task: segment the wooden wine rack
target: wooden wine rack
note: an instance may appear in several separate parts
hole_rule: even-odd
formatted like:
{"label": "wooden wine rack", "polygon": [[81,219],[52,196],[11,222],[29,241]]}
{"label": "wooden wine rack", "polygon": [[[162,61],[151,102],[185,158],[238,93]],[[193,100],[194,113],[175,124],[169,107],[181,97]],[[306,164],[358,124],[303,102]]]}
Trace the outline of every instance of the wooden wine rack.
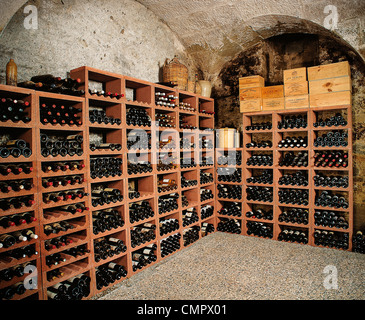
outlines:
{"label": "wooden wine rack", "polygon": [[[267,112],[255,112],[243,114],[244,141],[243,152],[243,216],[248,211],[252,210],[255,205],[261,206],[263,205],[273,209],[273,220],[267,220],[243,217],[246,222],[243,225],[242,234],[247,236],[247,221],[258,221],[273,226],[273,239],[278,241],[278,236],[283,227],[303,230],[308,234],[308,245],[315,246],[313,234],[315,230],[324,230],[349,234],[349,246],[348,251],[352,251],[353,217],[353,176],[352,143],[352,110],[351,105],[344,105],[344,106],[283,110]],[[334,151],[343,150],[348,152],[348,166],[344,168],[314,167],[314,156],[316,151],[327,151],[325,150]],[[349,229],[342,229],[319,226],[315,226],[314,213],[316,209],[343,212],[349,225]],[[315,207],[316,191],[327,190],[345,193],[349,204],[349,209],[338,209],[330,207]],[[349,180],[349,188],[343,188],[315,187],[313,178],[317,171],[328,172],[341,172],[347,175]],[[331,130],[345,130],[348,134],[348,146],[344,147],[314,147],[314,142],[319,131],[327,132]],[[308,206],[296,205],[279,203],[279,198],[278,191],[285,188],[294,189],[304,189],[309,191],[309,202]],[[308,152],[308,167],[280,167],[279,162],[284,151],[304,151]],[[280,222],[278,218],[284,208],[303,208],[309,210],[308,225]],[[347,114],[347,125],[336,127],[314,127],[313,124],[317,121],[319,112],[327,112],[333,115],[336,112]],[[298,171],[305,171],[308,176],[308,186],[291,186],[279,185],[278,182],[284,170],[295,172]],[[271,203],[247,200],[246,188],[248,185],[253,186],[261,186],[273,189],[273,201]],[[307,116],[308,128],[292,129],[277,129],[277,123],[285,116],[296,115],[298,114]],[[289,136],[296,133],[300,133],[308,137],[308,148],[277,148],[278,144],[282,139],[283,135]],[[269,169],[273,171],[273,184],[247,184],[246,179],[252,176],[252,169],[258,169],[262,170]],[[245,166],[246,162],[253,152],[264,152],[273,156],[273,166]],[[251,142],[253,137],[258,134],[267,136],[258,140],[265,140],[269,137],[273,144],[273,148],[246,148],[246,143]],[[253,118],[255,123],[270,121],[272,124],[272,130],[253,130],[247,131],[245,128],[251,124]]]}
{"label": "wooden wine rack", "polygon": [[[184,249],[183,231],[193,226],[200,226],[205,222],[213,224],[216,230],[216,219],[215,214],[201,220],[200,211],[207,204],[215,206],[215,198],[200,202],[200,188],[210,189],[215,196],[214,182],[200,185],[200,171],[214,173],[214,165],[199,165],[199,138],[206,136],[214,142],[214,115],[199,112],[199,107],[210,112],[214,112],[214,100],[191,93],[133,78],[88,67],[81,67],[70,72],[72,79],[80,78],[86,92],[84,97],[79,97],[29,90],[10,86],[0,85],[0,92],[2,96],[26,100],[32,103],[28,111],[32,121],[28,123],[1,122],[1,127],[9,130],[10,137],[23,137],[30,145],[33,153],[30,158],[0,159],[0,163],[32,162],[34,169],[31,175],[25,175],[0,177],[0,180],[32,178],[35,186],[30,192],[22,192],[16,195],[33,194],[36,204],[30,208],[6,211],[2,214],[10,215],[20,212],[34,211],[37,221],[23,227],[0,228],[0,235],[21,229],[30,228],[40,237],[25,244],[34,244],[39,254],[35,257],[18,260],[3,258],[3,253],[23,245],[17,244],[7,249],[0,249],[0,271],[28,261],[35,261],[38,273],[38,290],[27,290],[25,294],[14,299],[29,298],[47,300],[47,288],[79,274],[86,274],[91,278],[90,293],[87,299],[124,280],[124,277],[99,291],[96,287],[96,268],[108,262],[115,262],[124,266],[128,273],[127,278],[162,260],[160,241],[176,233],[181,234],[179,251]],[[54,133],[62,136],[77,133],[83,136],[83,156],[52,157],[41,157],[40,133]],[[145,130],[152,134],[150,150],[138,150],[140,158],[149,160],[152,164],[153,172],[143,174],[128,174],[128,158],[127,137],[129,130]],[[45,125],[40,122],[40,105],[43,103],[65,104],[74,106],[81,110],[82,125]],[[156,112],[167,113],[175,118],[176,129],[132,126],[126,124],[126,114],[129,107],[144,108],[154,122]],[[90,175],[90,159],[102,156],[118,157],[122,159],[122,176],[92,179]],[[92,213],[106,208],[115,208],[120,212],[125,223],[122,227],[97,234],[93,233]],[[94,241],[106,236],[112,236],[122,240],[127,247],[125,252],[95,263],[94,254]],[[165,151],[157,148],[156,144],[165,135],[175,138],[176,149],[170,150],[178,160],[176,169],[158,172],[156,164],[159,154]],[[119,189],[123,196],[123,201],[96,207],[92,207],[91,196],[92,185],[100,183]],[[140,270],[132,271],[132,253],[152,243],[157,244],[157,260]],[[131,248],[131,228],[147,222],[156,224],[156,236],[154,240]],[[90,195],[80,199],[45,204],[43,201],[43,194],[67,190],[82,189]],[[154,212],[154,217],[132,223],[129,219],[129,205],[144,200],[149,201]],[[84,183],[68,187],[46,188],[42,186],[42,179],[70,175],[83,175]],[[46,257],[51,254],[58,253],[65,257],[63,251],[83,244],[91,251],[75,258],[67,255],[67,261],[50,267],[46,263]],[[179,206],[177,210],[163,214],[158,214],[158,198],[163,195],[177,192],[180,196],[178,200]],[[121,125],[90,123],[88,110],[93,107],[103,108],[108,116],[121,119]],[[85,167],[77,171],[42,172],[42,165],[54,162],[72,162],[83,163]],[[95,135],[102,135],[105,143],[122,143],[121,151],[100,150],[90,151],[89,145]],[[89,210],[74,214],[50,214],[47,209],[75,203],[83,203]],[[177,106],[173,108],[157,105],[154,100],[156,91],[178,96]],[[76,228],[47,236],[43,230],[45,225],[66,220]],[[179,229],[167,234],[160,236],[159,224],[160,218],[176,218],[179,222]],[[157,193],[158,178],[163,175],[177,181],[178,189],[169,192]],[[64,235],[68,236],[74,241],[63,248],[46,250],[45,241]],[[88,90],[95,82],[105,90],[125,95],[120,99],[91,95]],[[197,222],[183,227],[182,211],[192,207],[196,208],[199,218]],[[198,166],[190,168],[180,168],[180,156],[187,152],[191,153]],[[128,199],[128,184],[134,180],[138,181],[138,190],[141,194],[140,199]],[[195,149],[187,150],[180,149],[180,139],[183,135],[195,143]],[[180,183],[182,175],[199,181],[196,186],[182,188]],[[184,130],[179,128],[179,116],[186,117],[187,122],[198,129],[194,130]],[[47,280],[47,273],[55,269],[59,269],[64,274],[58,278]],[[180,110],[178,105],[180,101],[190,103],[196,111]],[[214,149],[201,149],[204,157],[214,158]],[[17,278],[10,282],[0,281],[0,289],[22,280]],[[186,195],[189,202],[188,207],[182,207],[181,195]],[[0,194],[1,198],[14,197],[14,193]],[[211,129],[207,131],[201,129]]]}
{"label": "wooden wine rack", "polygon": [[[227,186],[236,185],[240,185],[242,188],[242,194],[241,199],[237,199],[221,198],[218,197],[218,190],[216,190],[216,203],[217,225],[221,221],[228,219],[235,219],[239,221],[241,226],[241,230],[242,230],[244,218],[244,205],[243,198],[244,178],[243,153],[243,148],[237,148],[233,149],[225,148],[216,148],[215,159],[216,168],[215,172],[216,176],[215,181],[216,181],[216,185],[221,184]],[[227,168],[232,172],[235,170],[241,170],[241,182],[228,182],[218,181],[218,172],[219,168]],[[234,202],[240,203],[241,211],[241,216],[231,216],[219,214],[220,209]],[[226,163],[224,159],[221,163],[219,160],[220,157],[235,156],[236,152],[241,154],[241,163]]]}

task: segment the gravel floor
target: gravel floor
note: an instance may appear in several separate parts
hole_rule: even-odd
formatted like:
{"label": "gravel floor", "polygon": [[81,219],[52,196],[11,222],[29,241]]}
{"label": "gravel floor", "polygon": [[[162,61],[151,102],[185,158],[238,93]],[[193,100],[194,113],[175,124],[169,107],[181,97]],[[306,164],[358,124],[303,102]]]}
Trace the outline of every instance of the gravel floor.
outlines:
{"label": "gravel floor", "polygon": [[[365,255],[351,252],[293,244],[270,240],[216,232],[200,240],[191,246],[146,269],[94,298],[106,300],[204,300],[212,299],[216,300],[285,299],[313,299],[317,300],[330,299],[350,299],[365,300]],[[324,285],[329,274],[323,272],[327,265],[336,267],[338,276],[337,289],[326,289]]]}

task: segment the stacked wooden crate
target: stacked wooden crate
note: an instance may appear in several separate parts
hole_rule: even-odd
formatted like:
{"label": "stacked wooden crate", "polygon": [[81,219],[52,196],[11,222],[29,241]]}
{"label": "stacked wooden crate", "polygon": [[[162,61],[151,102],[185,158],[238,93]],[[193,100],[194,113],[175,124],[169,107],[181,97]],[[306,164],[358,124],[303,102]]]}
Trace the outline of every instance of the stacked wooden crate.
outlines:
{"label": "stacked wooden crate", "polygon": [[265,111],[271,111],[284,109],[284,86],[282,85],[277,85],[275,86],[270,86],[262,88],[262,93],[263,105],[262,110]]}
{"label": "stacked wooden crate", "polygon": [[289,109],[308,108],[309,106],[308,84],[307,77],[307,70],[304,66],[303,68],[299,68],[284,70],[284,83],[285,105],[285,109]]}
{"label": "stacked wooden crate", "polygon": [[261,76],[255,76],[243,77],[239,79],[240,109],[240,113],[263,111],[272,111],[286,109],[299,109],[311,107],[320,107],[348,105],[352,104],[352,96],[351,73],[349,63],[346,61],[341,62],[310,67],[306,67],[284,70],[284,85],[271,86],[265,87],[264,80]]}
{"label": "stacked wooden crate", "polygon": [[351,82],[351,73],[349,63],[346,61],[325,65],[316,66],[307,68],[310,98],[310,107],[322,107],[333,106],[348,105],[353,101],[351,100],[352,96],[351,91],[352,87]]}
{"label": "stacked wooden crate", "polygon": [[260,76],[251,76],[247,77],[239,78],[239,86],[240,108],[240,112],[256,112],[262,110],[262,89],[265,84],[264,78]]}

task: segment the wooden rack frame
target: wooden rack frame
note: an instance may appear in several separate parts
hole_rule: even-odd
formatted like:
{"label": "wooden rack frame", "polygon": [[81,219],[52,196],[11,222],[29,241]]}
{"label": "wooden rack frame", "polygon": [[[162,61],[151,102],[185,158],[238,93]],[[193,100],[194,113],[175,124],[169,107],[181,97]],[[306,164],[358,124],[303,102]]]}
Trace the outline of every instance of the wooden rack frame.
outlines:
{"label": "wooden rack frame", "polygon": [[[128,272],[127,279],[141,270],[132,271],[132,252],[144,247],[150,243],[157,244],[157,260],[142,269],[146,268],[164,259],[160,253],[160,241],[173,234],[179,233],[183,235],[184,230],[194,226],[200,226],[205,222],[213,224],[216,230],[215,214],[201,220],[200,209],[207,205],[215,206],[215,199],[200,202],[200,188],[211,189],[215,195],[214,181],[203,185],[199,181],[200,171],[213,170],[215,165],[200,166],[198,162],[199,137],[208,136],[214,142],[214,115],[199,112],[199,106],[210,112],[214,112],[214,100],[191,93],[133,78],[88,67],[82,67],[71,71],[71,77],[81,79],[82,87],[86,92],[84,97],[77,97],[30,90],[10,86],[0,85],[0,94],[18,99],[22,98],[32,102],[29,111],[31,122],[26,124],[8,121],[0,124],[4,128],[9,128],[10,135],[19,128],[28,132],[27,141],[31,144],[33,153],[30,158],[0,159],[0,164],[20,162],[31,162],[34,168],[33,174],[10,177],[15,179],[32,178],[34,182],[33,194],[36,204],[30,208],[0,212],[0,216],[33,210],[37,221],[23,227],[0,228],[0,235],[27,228],[33,228],[40,238],[29,242],[35,245],[39,254],[35,257],[7,261],[1,254],[23,244],[17,244],[8,249],[0,248],[0,271],[28,261],[35,261],[38,273],[38,290],[27,290],[25,294],[14,299],[26,298],[47,300],[47,288],[82,273],[87,274],[91,279],[90,293],[87,299],[124,280],[124,277],[105,288],[97,289],[95,271],[98,266],[112,261],[123,265]],[[127,175],[128,152],[126,140],[128,130],[146,128],[126,125],[126,111],[128,107],[146,108],[154,122],[156,111],[167,112],[175,117],[177,126],[174,131],[167,128],[159,128],[159,133],[171,134],[178,138],[185,133],[196,146],[192,151],[197,167],[180,169],[179,162],[174,170],[158,171],[156,165],[158,153],[166,151],[157,148],[156,127],[147,128],[152,134],[151,150],[140,150],[152,163],[153,172],[146,174]],[[91,195],[77,200],[69,200],[53,204],[44,204],[42,198],[44,193],[63,190],[68,188],[44,188],[41,180],[50,177],[74,175],[79,174],[84,177],[84,182],[80,185],[70,187],[69,189],[81,188],[90,195],[92,185],[100,183],[107,184],[119,189],[124,197],[123,201],[94,208],[91,202]],[[83,156],[42,157],[40,151],[40,133],[49,131],[64,134],[77,132],[83,136]],[[81,111],[82,126],[44,125],[40,123],[40,105],[41,101],[76,104]],[[111,156],[123,159],[122,176],[92,179],[90,175],[90,158],[101,156]],[[125,222],[123,227],[93,235],[92,213],[103,208],[115,208],[119,210]],[[94,240],[110,235],[122,240],[127,247],[127,252],[96,262],[94,258]],[[130,246],[131,228],[146,222],[156,224],[156,238],[152,241],[134,248]],[[82,256],[70,258],[65,262],[58,265],[49,267],[46,263],[46,256],[79,245],[86,245],[90,252]],[[133,223],[129,222],[129,204],[148,199],[155,213],[153,217]],[[89,147],[91,134],[98,133],[106,133],[107,142],[121,143],[123,148],[119,151],[101,150],[91,151]],[[89,108],[94,106],[103,108],[109,116],[122,119],[121,125],[89,123]],[[175,211],[163,214],[158,214],[158,199],[161,195],[179,192],[179,208]],[[84,164],[84,168],[76,171],[42,172],[42,163],[74,161]],[[88,210],[74,215],[68,214],[44,215],[48,208],[74,203],[84,203]],[[77,227],[71,230],[48,236],[43,233],[44,225],[65,220],[74,222]],[[178,185],[177,189],[171,192],[157,193],[158,175],[173,175]],[[45,249],[45,241],[63,235],[69,235],[75,241],[64,248],[53,249],[49,251]],[[101,83],[105,89],[125,96],[120,99],[91,95],[87,90],[93,82]],[[178,97],[175,109],[155,104],[155,91],[173,94]],[[159,227],[160,218],[171,217],[179,220],[179,230],[160,236]],[[182,211],[195,206],[200,220],[183,228],[182,219]],[[128,182],[137,178],[143,191],[141,198],[129,200],[128,195]],[[189,120],[199,129],[193,130],[183,130],[178,127],[179,114],[189,116]],[[180,182],[183,174],[198,180],[198,185],[182,189]],[[62,277],[47,281],[47,272],[58,268],[64,273]],[[194,112],[179,109],[179,101],[190,103],[195,108]],[[190,152],[185,149],[180,149],[180,142],[177,138],[174,153],[179,161],[181,152]],[[0,281],[0,289],[7,287],[22,279],[15,278],[10,282]],[[190,205],[182,208],[181,196],[186,193]],[[214,149],[203,149],[204,154],[214,157]],[[10,194],[0,194],[0,199],[15,196]],[[180,250],[185,249],[182,236],[180,242]],[[211,130],[212,131],[199,130],[200,125]],[[6,180],[10,178],[0,176],[0,180]]]}
{"label": "wooden rack frame", "polygon": [[[313,234],[315,230],[324,230],[349,234],[349,246],[348,251],[352,251],[353,219],[353,161],[352,157],[353,153],[352,146],[352,109],[350,105],[344,105],[344,106],[283,110],[267,112],[252,112],[243,114],[244,141],[243,152],[243,168],[244,172],[243,179],[243,209],[242,216],[244,221],[257,221],[269,224],[273,226],[273,239],[277,240],[282,227],[299,228],[308,231],[308,244],[315,247]],[[247,201],[246,187],[247,187],[246,179],[251,176],[251,169],[269,169],[273,170],[273,185],[249,184],[252,185],[263,186],[273,188],[273,203],[253,201]],[[314,167],[314,156],[316,151],[324,151],[327,150],[335,151],[343,150],[348,152],[348,164],[347,168],[320,168]],[[316,192],[321,190],[329,190],[347,193],[349,206],[347,209],[323,208],[314,206]],[[315,226],[314,213],[316,209],[341,212],[345,212],[349,226],[347,230],[320,226]],[[349,181],[349,187],[345,189],[341,188],[315,187],[313,179],[316,171],[324,171],[333,172],[340,171],[348,175]],[[346,130],[348,133],[348,147],[314,147],[314,142],[317,131],[330,131],[333,130]],[[279,204],[278,190],[282,188],[301,189],[309,190],[309,205],[307,206],[284,204]],[[309,209],[309,222],[307,225],[279,222],[278,218],[281,212],[281,207],[293,207]],[[320,127],[316,128],[312,125],[317,120],[318,112],[346,112],[348,125],[336,127]],[[308,167],[294,168],[279,167],[279,160],[281,157],[281,153],[287,151],[304,151],[308,152]],[[298,171],[301,170],[308,172],[308,186],[279,186],[278,181],[282,174],[282,170]],[[308,148],[294,148],[278,149],[277,146],[283,134],[299,133],[298,132],[302,133],[308,137]],[[278,130],[277,125],[283,116],[291,115],[300,114],[307,116],[308,125],[307,128],[293,129],[284,129]],[[265,151],[273,156],[273,166],[269,167],[249,167],[244,164],[251,155],[253,151]],[[262,205],[267,205],[273,209],[273,220],[268,220],[249,218],[244,217],[245,213],[251,209],[253,204]],[[246,148],[246,143],[251,141],[252,137],[258,134],[264,134],[269,135],[273,144],[273,148]],[[250,125],[253,117],[266,117],[265,121],[270,121],[272,124],[272,130],[259,130],[247,131],[246,127]],[[246,223],[243,224],[242,234],[247,236],[247,230]]]}

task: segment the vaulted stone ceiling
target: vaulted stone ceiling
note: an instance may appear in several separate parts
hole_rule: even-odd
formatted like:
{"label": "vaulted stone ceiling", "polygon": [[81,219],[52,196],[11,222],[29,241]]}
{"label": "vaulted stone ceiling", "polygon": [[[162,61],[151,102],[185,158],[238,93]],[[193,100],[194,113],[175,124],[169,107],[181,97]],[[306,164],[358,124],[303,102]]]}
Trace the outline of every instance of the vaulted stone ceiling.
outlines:
{"label": "vaulted stone ceiling", "polygon": [[[264,39],[285,33],[311,33],[338,38],[339,41],[352,47],[365,59],[365,0],[316,0],[221,0],[135,0],[150,10],[166,24],[180,39],[185,46],[187,51],[195,61],[196,65],[206,76],[215,75],[221,70],[223,65],[241,52]],[[0,18],[0,33],[17,10],[28,1],[25,0],[0,0],[2,11]],[[335,7],[338,15],[338,21],[336,29],[332,32],[323,27],[328,21],[331,25],[334,21],[328,18],[335,12],[324,10],[329,4]]]}
{"label": "vaulted stone ceiling", "polygon": [[309,0],[267,0],[261,1],[251,0],[136,0],[155,13],[161,20],[167,24],[180,39],[197,64],[206,75],[216,75],[225,63],[229,61],[239,53],[262,40],[272,36],[287,33],[311,33],[338,38],[340,42],[351,46],[365,58],[365,1],[361,0],[341,1],[336,0],[329,2],[336,7],[338,17],[337,28],[332,32],[323,27],[327,22],[332,25],[334,21],[328,18],[334,11],[325,12],[325,7],[330,3],[326,0],[313,1]]}

